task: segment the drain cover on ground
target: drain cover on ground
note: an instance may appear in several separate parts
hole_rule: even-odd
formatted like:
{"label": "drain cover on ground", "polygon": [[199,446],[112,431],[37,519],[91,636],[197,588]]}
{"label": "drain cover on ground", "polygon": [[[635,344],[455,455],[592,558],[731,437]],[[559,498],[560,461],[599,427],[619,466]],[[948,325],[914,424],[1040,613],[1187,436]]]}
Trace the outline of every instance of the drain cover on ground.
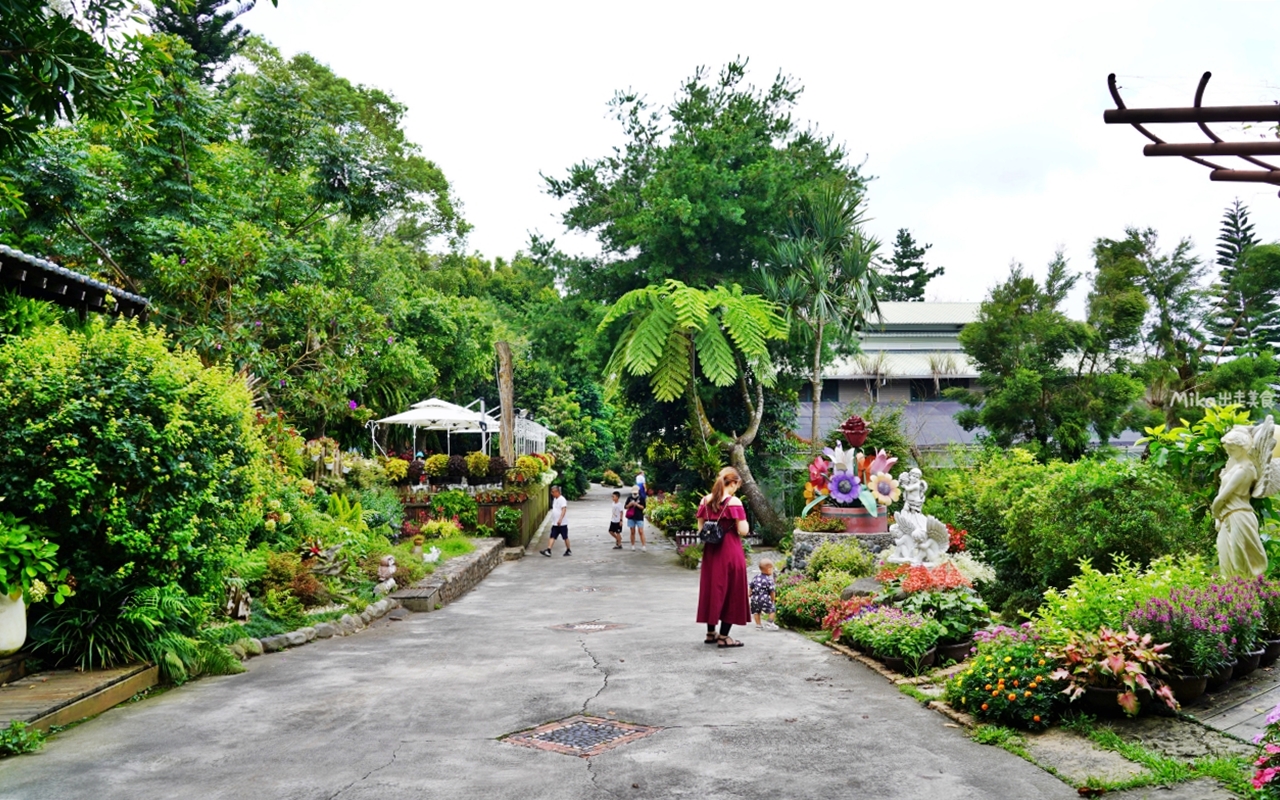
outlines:
{"label": "drain cover on ground", "polygon": [[626,723],[590,716],[576,715],[565,719],[545,724],[537,728],[505,737],[505,742],[538,749],[583,757],[590,757],[658,732],[661,728]]}
{"label": "drain cover on ground", "polygon": [[586,621],[588,622],[568,623],[549,627],[553,630],[570,632],[589,633],[620,629],[629,626],[625,624],[599,621]]}

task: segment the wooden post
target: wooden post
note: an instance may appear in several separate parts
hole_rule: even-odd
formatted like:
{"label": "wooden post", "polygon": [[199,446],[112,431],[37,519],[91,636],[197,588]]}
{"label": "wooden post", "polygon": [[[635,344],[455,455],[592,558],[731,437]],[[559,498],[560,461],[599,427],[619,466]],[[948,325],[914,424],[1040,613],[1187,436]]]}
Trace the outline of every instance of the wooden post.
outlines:
{"label": "wooden post", "polygon": [[499,341],[494,344],[498,357],[498,385],[500,404],[500,455],[513,468],[515,463],[515,419],[512,354],[509,345],[506,341]]}

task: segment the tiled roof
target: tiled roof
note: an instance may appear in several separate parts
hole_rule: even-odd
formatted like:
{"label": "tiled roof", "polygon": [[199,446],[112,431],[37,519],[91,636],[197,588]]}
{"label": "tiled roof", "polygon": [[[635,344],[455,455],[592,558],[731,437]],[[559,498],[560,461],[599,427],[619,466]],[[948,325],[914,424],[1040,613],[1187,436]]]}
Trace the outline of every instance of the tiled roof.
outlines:
{"label": "tiled roof", "polygon": [[9,286],[21,295],[50,301],[62,306],[83,311],[111,311],[104,298],[109,295],[115,299],[115,310],[127,316],[144,313],[150,304],[147,299],[7,246],[0,244],[0,286]]}
{"label": "tiled roof", "polygon": [[875,322],[874,317],[869,326],[869,332],[880,328],[901,325],[964,325],[977,319],[981,303],[959,302],[882,302],[880,306],[882,322]]}

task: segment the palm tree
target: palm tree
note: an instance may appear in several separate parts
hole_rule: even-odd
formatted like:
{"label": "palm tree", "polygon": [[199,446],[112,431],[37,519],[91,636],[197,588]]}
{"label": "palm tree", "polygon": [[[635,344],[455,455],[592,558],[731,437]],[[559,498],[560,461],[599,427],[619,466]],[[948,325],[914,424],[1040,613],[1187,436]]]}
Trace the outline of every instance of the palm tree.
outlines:
{"label": "palm tree", "polygon": [[[606,378],[613,383],[625,372],[638,377],[647,377],[654,397],[663,403],[686,397],[692,426],[706,446],[720,448],[743,478],[743,495],[761,526],[779,535],[784,531],[782,521],[754,480],[744,454],[758,433],[764,410],[764,390],[777,380],[769,349],[770,342],[787,339],[789,326],[778,307],[760,296],[744,293],[739,285],[700,289],[669,279],[664,284],[647,286],[624,294],[609,311],[597,329],[603,334],[616,320],[631,317],[616,343],[606,370]],[[708,418],[697,390],[699,369],[707,381],[720,388],[738,383],[749,419],[746,431],[725,436],[715,430]]]}
{"label": "palm tree", "polygon": [[780,305],[789,321],[799,322],[791,330],[806,343],[812,342],[813,354],[810,382],[812,387],[811,442],[815,455],[821,448],[819,414],[822,380],[822,355],[826,337],[832,334],[852,340],[872,316],[880,316],[877,295],[883,287],[883,279],[876,268],[879,241],[862,233],[864,194],[855,186],[846,182],[823,184],[802,199],[791,217],[787,232],[774,243],[770,259],[760,267],[760,283],[764,296]]}

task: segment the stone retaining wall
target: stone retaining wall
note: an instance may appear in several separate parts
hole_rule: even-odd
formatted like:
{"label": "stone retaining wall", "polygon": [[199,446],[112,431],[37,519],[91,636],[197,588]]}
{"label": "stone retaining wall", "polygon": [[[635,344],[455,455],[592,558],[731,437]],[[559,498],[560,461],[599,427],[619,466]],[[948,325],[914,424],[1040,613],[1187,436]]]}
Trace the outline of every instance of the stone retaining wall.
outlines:
{"label": "stone retaining wall", "polygon": [[504,556],[504,540],[495,538],[472,539],[477,548],[473,553],[448,560],[438,567],[435,572],[413,586],[394,593],[390,596],[408,610],[418,612],[428,612],[454,601],[472,589],[502,561]]}

